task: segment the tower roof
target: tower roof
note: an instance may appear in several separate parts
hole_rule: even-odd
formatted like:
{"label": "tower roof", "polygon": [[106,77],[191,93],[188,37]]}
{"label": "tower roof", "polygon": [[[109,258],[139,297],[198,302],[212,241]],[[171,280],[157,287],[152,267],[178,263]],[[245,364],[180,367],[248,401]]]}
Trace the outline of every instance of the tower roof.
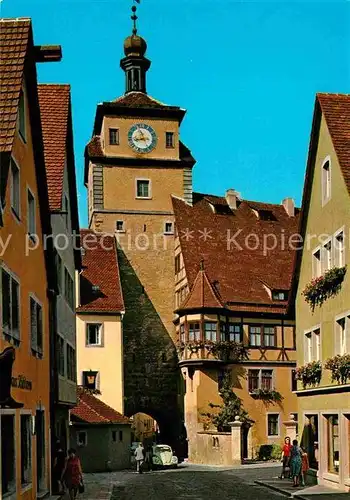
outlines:
{"label": "tower roof", "polygon": [[221,309],[225,307],[218,293],[214,288],[209,279],[204,269],[203,261],[201,261],[201,266],[196,277],[191,290],[189,294],[179,308],[178,311],[201,309]]}
{"label": "tower roof", "polygon": [[124,50],[125,56],[129,57],[130,56],[142,57],[145,55],[147,48],[147,43],[141,36],[132,34],[125,39],[124,44]]}

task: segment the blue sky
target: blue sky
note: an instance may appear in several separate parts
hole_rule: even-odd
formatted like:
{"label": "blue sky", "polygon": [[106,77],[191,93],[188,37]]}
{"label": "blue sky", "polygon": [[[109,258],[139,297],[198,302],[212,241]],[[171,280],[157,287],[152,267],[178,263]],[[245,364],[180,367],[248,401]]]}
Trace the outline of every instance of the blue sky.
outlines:
{"label": "blue sky", "polygon": [[[194,172],[194,190],[222,195],[228,187],[238,190],[245,198],[279,203],[285,196],[292,196],[300,204],[315,95],[316,91],[348,93],[350,88],[350,2],[345,0],[319,1],[285,1],[179,0],[141,0],[139,11],[139,33],[147,39],[148,55],[152,62],[147,84],[149,94],[167,103],[184,107],[188,112],[181,129],[181,137],[197,160]],[[2,17],[32,17],[36,44],[62,44],[63,62],[39,65],[39,82],[71,83],[72,89],[75,148],[81,227],[87,224],[86,190],[83,184],[83,150],[91,135],[97,102],[114,99],[124,92],[124,74],[119,68],[124,38],[131,32],[130,10],[131,0],[3,0],[0,5]]]}

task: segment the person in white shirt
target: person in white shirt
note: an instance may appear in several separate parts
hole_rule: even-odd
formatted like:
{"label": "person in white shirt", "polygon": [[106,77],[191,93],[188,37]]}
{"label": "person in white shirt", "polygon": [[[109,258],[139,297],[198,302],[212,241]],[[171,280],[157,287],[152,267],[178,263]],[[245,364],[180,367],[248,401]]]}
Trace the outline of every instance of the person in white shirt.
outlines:
{"label": "person in white shirt", "polygon": [[141,442],[139,444],[135,451],[135,455],[137,467],[137,472],[141,474],[142,472],[142,467],[144,460],[144,448]]}

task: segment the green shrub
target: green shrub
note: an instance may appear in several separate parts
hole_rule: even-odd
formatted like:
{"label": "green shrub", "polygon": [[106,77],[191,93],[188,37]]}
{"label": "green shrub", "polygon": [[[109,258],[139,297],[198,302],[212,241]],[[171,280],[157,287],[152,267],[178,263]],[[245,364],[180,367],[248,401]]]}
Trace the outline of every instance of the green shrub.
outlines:
{"label": "green shrub", "polygon": [[279,460],[281,456],[282,450],[281,451],[281,446],[277,444],[272,444],[270,445],[261,445],[259,449],[258,456],[259,460]]}

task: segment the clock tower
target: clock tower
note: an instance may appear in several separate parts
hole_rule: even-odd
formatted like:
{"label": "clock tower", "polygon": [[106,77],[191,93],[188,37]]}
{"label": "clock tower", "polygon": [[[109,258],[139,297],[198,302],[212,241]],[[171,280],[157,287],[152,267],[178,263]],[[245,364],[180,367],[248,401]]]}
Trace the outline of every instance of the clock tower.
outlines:
{"label": "clock tower", "polygon": [[118,242],[118,256],[126,311],[123,322],[124,340],[126,413],[130,415],[140,411],[148,413],[159,422],[161,434],[173,427],[175,415],[181,420],[178,406],[180,376],[178,371],[175,345],[174,312],[174,240],[175,236],[174,217],[171,198],[172,194],[192,204],[192,169],[195,163],[190,151],[180,140],[180,127],[186,111],[180,107],[164,104],[146,93],[146,77],[151,63],[145,56],[147,48],[146,41],[136,33],[136,7],[133,7],[133,32],[124,41],[124,56],[120,64],[125,74],[125,94],[112,101],[98,104],[95,119],[92,138],[85,149],[85,183],[88,189],[89,227],[96,231],[115,234]]}

